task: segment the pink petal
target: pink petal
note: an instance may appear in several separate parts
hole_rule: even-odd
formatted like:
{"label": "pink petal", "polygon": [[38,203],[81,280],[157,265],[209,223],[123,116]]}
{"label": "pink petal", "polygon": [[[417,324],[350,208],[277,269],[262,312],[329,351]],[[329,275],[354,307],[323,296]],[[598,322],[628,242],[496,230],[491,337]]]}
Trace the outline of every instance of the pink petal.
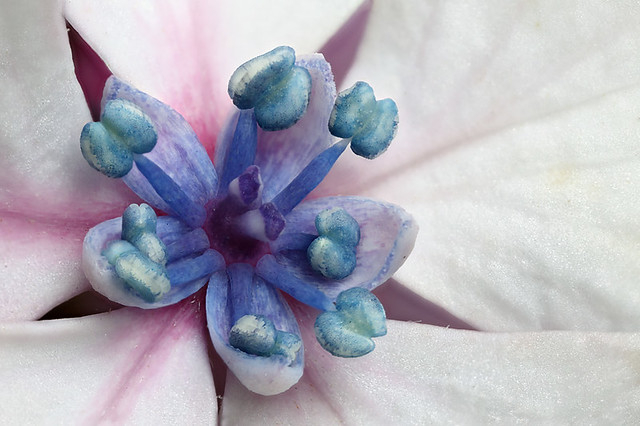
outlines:
{"label": "pink petal", "polygon": [[583,423],[618,424],[633,423],[640,413],[637,360],[640,355],[640,335],[554,332],[519,334],[497,334],[455,330],[417,324],[388,321],[388,335],[376,340],[376,349],[366,357],[350,360],[333,357],[322,350],[314,340],[311,330],[313,315],[302,315],[307,357],[305,373],[300,382],[286,393],[272,397],[263,397],[247,391],[233,376],[228,377],[222,409],[222,421],[231,424],[467,424],[503,423],[508,424],[579,424]]}
{"label": "pink petal", "polygon": [[160,310],[148,311],[127,308],[108,313],[75,319],[22,323],[0,326],[0,378],[4,384],[11,384],[0,389],[0,409],[4,422],[15,424],[68,424],[72,423],[149,424],[213,424],[216,420],[217,404],[205,338],[206,334],[199,302],[195,299],[191,302]]}

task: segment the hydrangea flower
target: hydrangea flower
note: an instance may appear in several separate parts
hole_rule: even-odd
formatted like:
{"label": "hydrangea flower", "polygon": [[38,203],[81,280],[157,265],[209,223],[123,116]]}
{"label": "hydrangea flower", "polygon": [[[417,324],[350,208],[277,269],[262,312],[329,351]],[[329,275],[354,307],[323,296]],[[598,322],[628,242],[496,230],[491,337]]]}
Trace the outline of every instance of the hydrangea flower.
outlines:
{"label": "hydrangea flower", "polygon": [[[374,422],[384,418],[414,422],[632,422],[637,416],[637,334],[590,331],[638,329],[633,309],[638,264],[632,259],[637,200],[633,193],[636,116],[635,69],[632,59],[638,38],[633,5],[535,4],[376,3],[353,76],[373,82],[377,93],[397,96],[403,122],[397,142],[372,169],[347,156],[316,192],[328,194],[342,181],[341,191],[390,200],[411,209],[422,226],[414,253],[397,280],[482,329],[534,331],[527,333],[466,332],[394,321],[372,355],[348,362],[322,353],[311,328],[316,317],[295,307],[307,353],[306,373],[296,387],[276,397],[258,397],[229,376],[222,405],[223,422]],[[1,62],[3,147],[8,155],[2,156],[1,288],[3,318],[34,318],[86,287],[79,269],[81,240],[91,223],[117,216],[134,200],[82,170],[69,153],[77,154],[77,129],[90,119],[72,72],[59,5],[21,2],[3,10],[2,45],[6,60]],[[200,311],[190,302],[145,312],[128,308],[86,318],[1,325],[0,373],[3,383],[2,412],[15,417],[64,422],[67,418],[118,421],[186,421],[210,423],[215,415],[215,399]],[[226,76],[248,55],[241,46],[252,45],[252,55],[295,37],[327,36],[337,28],[327,17],[341,9],[289,9],[286,21],[274,26],[267,10],[225,8],[214,15],[204,2],[192,16],[176,5],[154,10],[136,5],[71,3],[65,14],[119,75],[180,110],[209,150],[216,121],[198,119],[201,102],[217,103],[213,82]],[[225,40],[217,55],[186,55],[178,62],[173,45],[203,50],[207,40]],[[356,165],[362,179],[345,182],[340,173]],[[407,307],[413,302],[397,290],[392,295]],[[296,29],[281,40],[269,37],[286,32],[287,23]],[[583,330],[579,332],[535,332],[546,328]],[[297,51],[314,51],[314,44],[302,41]],[[223,75],[200,72],[203,62]],[[252,33],[258,31],[250,44],[235,42]],[[177,100],[169,86],[190,96]],[[169,75],[175,78],[173,86],[161,84]],[[46,413],[23,409],[41,406]],[[195,39],[185,28],[198,29]],[[164,48],[137,50],[140,45]],[[424,146],[414,143],[430,135]],[[87,216],[100,210],[104,217]]]}
{"label": "hydrangea flower", "polygon": [[149,204],[130,204],[121,217],[106,221],[90,229],[83,242],[83,268],[94,289],[118,304],[151,309],[172,305],[191,295],[208,283],[206,303],[208,329],[218,354],[245,386],[256,393],[271,395],[286,391],[301,378],[304,366],[304,348],[296,319],[278,289],[323,312],[315,322],[316,337],[324,348],[335,356],[358,357],[370,353],[375,345],[371,338],[386,335],[385,312],[380,302],[370,291],[388,279],[407,258],[414,244],[417,227],[409,215],[399,207],[358,197],[332,197],[303,201],[321,181],[348,146],[359,155],[373,160],[387,149],[397,130],[398,110],[392,99],[376,100],[371,87],[362,81],[337,96],[330,67],[321,55],[298,57],[291,47],[280,46],[241,65],[230,78],[228,92],[237,108],[216,144],[214,166],[186,120],[168,106],[113,76],[106,81],[99,120],[85,125],[80,138],[81,153],[89,164],[107,177],[121,179],[145,201],[170,215],[158,217]]}

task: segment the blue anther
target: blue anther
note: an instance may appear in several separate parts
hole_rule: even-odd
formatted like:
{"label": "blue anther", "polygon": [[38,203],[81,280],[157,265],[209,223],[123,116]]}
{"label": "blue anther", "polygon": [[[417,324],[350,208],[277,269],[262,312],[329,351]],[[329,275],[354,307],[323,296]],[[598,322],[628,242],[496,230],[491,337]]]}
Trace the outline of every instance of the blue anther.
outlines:
{"label": "blue anther", "polygon": [[190,199],[187,195],[173,179],[169,176],[157,165],[147,158],[138,154],[135,158],[135,163],[138,169],[145,177],[157,193],[171,208],[178,217],[193,228],[201,227],[206,218],[206,212],[204,207]]}
{"label": "blue anther", "polygon": [[151,151],[157,142],[157,134],[150,118],[130,102],[122,100],[113,100],[106,103],[100,122],[92,122],[84,126],[80,139],[82,154],[89,164],[94,168],[109,177],[118,178],[125,176],[131,170],[133,163],[133,155]]}
{"label": "blue anther", "polygon": [[249,314],[241,317],[237,320],[231,329],[229,335],[229,344],[237,349],[249,354],[266,357],[274,355],[281,355],[286,357],[290,362],[296,359],[298,352],[302,346],[302,342],[300,338],[294,334],[277,330],[272,321],[264,316]]}
{"label": "blue anther", "polygon": [[155,213],[152,208],[145,204],[137,205],[132,203],[124,212],[122,218],[122,229],[121,238],[133,244],[141,253],[152,261],[163,266],[167,263],[167,258],[166,247],[156,234],[157,218]]}
{"label": "blue anther", "polygon": [[338,280],[344,279],[352,273],[356,266],[356,256],[355,249],[323,236],[319,236],[308,247],[307,254],[310,264],[313,269],[329,279]]}
{"label": "blue anther", "polygon": [[369,159],[375,158],[384,152],[388,147],[395,136],[397,131],[398,121],[398,110],[394,101],[390,99],[384,99],[377,102],[376,111],[372,118],[366,126],[352,138],[351,144],[351,148],[354,153],[362,157]]}
{"label": "blue anther", "polygon": [[150,303],[160,300],[171,288],[171,284],[164,267],[152,261],[141,253],[137,248],[127,241],[120,240],[113,243],[105,250],[103,254],[114,267],[117,274],[122,279],[144,300]]}
{"label": "blue anther", "polygon": [[336,311],[327,311],[317,317],[314,328],[317,340],[323,348],[335,356],[346,357],[360,357],[370,352],[376,347],[371,337],[378,337],[386,334],[386,318],[383,306],[373,294],[363,288],[355,287],[341,293],[336,300]]}
{"label": "blue anther", "polygon": [[351,247],[356,247],[360,240],[360,227],[357,221],[345,210],[341,208],[333,208],[322,211],[316,216],[315,225],[319,235],[325,236],[335,241]]}
{"label": "blue anther", "polygon": [[354,153],[368,159],[376,158],[386,150],[397,132],[398,120],[398,110],[394,101],[390,99],[376,101],[372,89],[367,83],[357,82],[354,86],[340,93],[337,98],[330,117],[329,130],[335,136],[346,138],[351,138],[351,148]]}
{"label": "blue anther", "polygon": [[339,157],[344,151],[349,142],[347,139],[334,144],[321,153],[310,162],[294,179],[290,184],[274,197],[272,201],[283,215],[287,214],[295,207],[314,189],[319,185],[330,170]]}
{"label": "blue anther", "polygon": [[360,239],[360,227],[357,221],[342,208],[335,208],[322,211],[316,216],[315,225],[319,235],[309,246],[307,250],[307,257],[312,268],[327,278],[337,280],[344,279],[352,273],[356,266],[357,261],[356,252],[356,247]]}
{"label": "blue anther", "polygon": [[262,129],[269,131],[274,131],[286,129],[294,125],[304,114],[308,105],[312,82],[310,73],[304,68],[298,66],[294,66],[286,77],[278,83],[268,88],[255,104],[255,110],[256,120]]}
{"label": "blue anther", "polygon": [[240,109],[248,109],[253,108],[255,104],[264,91],[274,83],[280,80],[290,71],[294,64],[295,60],[295,52],[291,47],[285,46],[280,46],[264,54],[250,60],[240,66],[232,75],[229,81],[228,88],[228,92],[235,105]]}
{"label": "blue anther", "polygon": [[148,116],[132,103],[121,99],[115,99],[106,103],[101,116],[100,121],[107,130],[113,135],[115,139],[122,141],[127,148],[134,154],[140,154],[149,152],[155,147],[157,140],[157,134],[153,124]]}
{"label": "blue anther", "polygon": [[373,90],[367,83],[359,81],[353,86],[338,94],[329,121],[329,130],[334,136],[342,138],[352,138],[356,132],[365,125],[364,120],[371,116],[375,111],[376,105],[376,101]]}
{"label": "blue anther", "polygon": [[133,163],[133,157],[130,151],[124,146],[116,141],[103,125],[99,122],[93,122],[85,125],[82,131],[80,139],[81,151],[83,156],[90,166],[107,176],[113,178],[120,178],[124,176],[131,170]]}
{"label": "blue anther", "polygon": [[255,108],[255,114],[257,122],[264,130],[272,131],[285,129],[290,127],[298,121],[305,113],[311,91],[311,77],[307,69],[294,65],[295,53],[293,49],[285,46],[281,46],[263,55],[257,57],[240,66],[234,73],[229,81],[228,92],[234,103],[239,109],[246,109]]}
{"label": "blue anther", "polygon": [[269,356],[273,354],[276,343],[276,335],[277,331],[272,321],[261,315],[245,315],[237,320],[231,329],[229,335],[229,341],[230,345],[249,354],[261,356]]}
{"label": "blue anther", "polygon": [[238,120],[232,141],[222,162],[221,169],[222,170],[219,184],[222,191],[226,191],[227,186],[254,162],[257,144],[257,125],[253,110],[239,112]]}

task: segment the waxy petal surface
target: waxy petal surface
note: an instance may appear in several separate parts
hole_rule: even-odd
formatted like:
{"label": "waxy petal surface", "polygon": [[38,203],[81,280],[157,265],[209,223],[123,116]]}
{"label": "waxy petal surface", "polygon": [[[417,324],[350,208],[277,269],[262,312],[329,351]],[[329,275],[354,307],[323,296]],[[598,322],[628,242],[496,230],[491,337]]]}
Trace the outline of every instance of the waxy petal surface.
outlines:
{"label": "waxy petal surface", "polygon": [[303,379],[287,393],[273,397],[263,397],[249,392],[232,377],[228,377],[221,415],[222,424],[344,424],[365,425],[408,424],[412,425],[435,424],[620,424],[633,423],[640,413],[637,364],[640,354],[640,336],[636,334],[612,334],[555,332],[502,334],[455,330],[411,323],[388,321],[388,335],[376,341],[376,351],[359,359],[340,359],[325,353],[315,341],[312,329],[314,313],[298,313],[308,355]]}
{"label": "waxy petal surface", "polygon": [[90,115],[81,90],[75,78],[67,34],[60,2],[25,1],[4,5],[0,17],[0,49],[3,53],[0,62],[0,86],[4,89],[0,105],[0,143],[3,151],[0,157],[0,251],[2,266],[0,270],[0,292],[2,296],[0,320],[37,318],[63,300],[87,288],[79,268],[79,253],[82,235],[91,225],[116,214],[135,198],[123,184],[103,178],[89,167],[79,153],[79,135],[85,122],[90,121]]}
{"label": "waxy petal surface", "polygon": [[132,424],[172,424],[186,422],[190,424],[213,424],[216,420],[217,404],[205,340],[206,332],[203,321],[204,311],[199,311],[199,301],[195,300],[162,310],[148,311],[127,308],[99,315],[79,318],[38,322],[7,324],[0,326],[0,378],[5,385],[0,391],[0,405],[3,421],[15,424],[123,423]]}
{"label": "waxy petal surface", "polygon": [[399,204],[415,215],[421,229],[414,253],[395,278],[418,293],[478,328],[500,330],[563,329],[598,330],[638,330],[640,326],[640,288],[637,284],[640,271],[637,255],[640,244],[640,197],[636,194],[640,182],[637,107],[640,103],[640,92],[637,88],[610,94],[571,110],[489,136],[474,144],[442,153],[422,165],[409,168],[368,191],[369,195],[387,194],[386,199]]}

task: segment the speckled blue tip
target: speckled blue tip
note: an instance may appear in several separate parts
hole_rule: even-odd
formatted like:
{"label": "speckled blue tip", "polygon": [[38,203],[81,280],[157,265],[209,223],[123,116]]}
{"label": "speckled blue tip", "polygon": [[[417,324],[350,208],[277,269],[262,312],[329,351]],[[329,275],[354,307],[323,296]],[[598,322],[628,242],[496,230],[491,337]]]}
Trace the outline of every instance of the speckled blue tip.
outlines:
{"label": "speckled blue tip", "polygon": [[358,222],[342,208],[335,208],[321,211],[315,219],[315,225],[319,235],[316,239],[312,241],[307,250],[307,256],[311,266],[315,271],[330,279],[339,280],[344,279],[352,273],[356,266],[356,248],[360,238],[360,228]]}
{"label": "speckled blue tip", "polygon": [[362,288],[356,287],[340,293],[336,301],[336,311],[327,311],[318,316],[314,326],[316,337],[321,346],[330,353],[335,356],[351,358],[365,355],[375,349],[375,344],[371,338],[385,335],[387,331],[385,311],[379,300],[370,292]]}
{"label": "speckled blue tip", "polygon": [[398,121],[398,110],[394,101],[390,99],[376,100],[372,89],[366,82],[357,82],[354,86],[338,94],[329,122],[329,130],[334,136],[351,139],[351,148],[354,153],[368,159],[376,158],[388,148],[397,131]]}
{"label": "speckled blue tip", "polygon": [[167,262],[167,250],[165,245],[156,234],[157,217],[152,208],[145,204],[138,205],[132,204],[124,212],[122,218],[122,239],[112,242],[103,253],[118,275],[144,300],[148,302],[154,302],[162,298],[172,288],[165,266]]}
{"label": "speckled blue tip", "polygon": [[157,141],[157,134],[149,117],[132,103],[121,99],[106,102],[99,122],[92,122],[84,126],[80,139],[82,153],[87,162],[95,169],[109,177],[118,178],[125,176],[132,169],[134,155],[149,152],[153,149]]}
{"label": "speckled blue tip", "polygon": [[230,330],[229,339],[230,345],[246,353],[259,356],[268,357],[274,355],[281,355],[291,360],[295,359],[302,343],[300,338],[294,334],[277,330],[273,322],[266,317],[261,315],[251,315],[245,315],[238,319]]}
{"label": "speckled blue tip", "polygon": [[256,120],[261,128],[268,131],[273,131],[286,129],[294,125],[304,114],[307,108],[311,91],[311,76],[305,68],[295,65],[295,52],[291,47],[282,46],[272,50],[245,63],[235,71],[229,81],[228,92],[235,105],[240,109],[254,109]]}

